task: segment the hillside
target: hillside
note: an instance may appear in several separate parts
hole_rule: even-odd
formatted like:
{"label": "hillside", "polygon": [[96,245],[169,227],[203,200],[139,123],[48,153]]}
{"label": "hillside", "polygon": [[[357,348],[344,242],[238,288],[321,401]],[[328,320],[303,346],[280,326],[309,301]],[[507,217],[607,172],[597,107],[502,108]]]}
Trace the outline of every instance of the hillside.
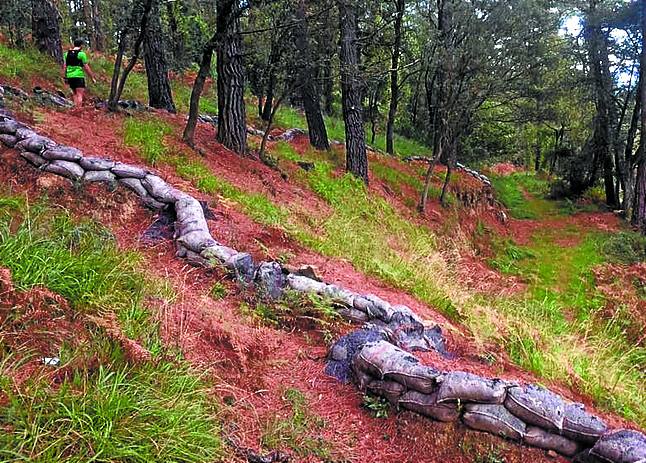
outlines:
{"label": "hillside", "polygon": [[[196,267],[177,257],[173,236],[144,240],[159,215],[144,207],[133,192],[96,183],[74,182],[29,166],[15,150],[3,146],[0,150],[0,268],[0,342],[2,346],[0,396],[1,454],[5,460],[28,461],[96,460],[107,461],[282,461],[277,453],[265,460],[252,460],[249,453],[287,452],[293,461],[358,462],[422,461],[485,462],[561,461],[560,456],[469,429],[459,423],[439,423],[394,407],[324,374],[330,345],[358,327],[341,319],[330,299],[296,294],[279,301],[264,301],[220,267]],[[151,169],[172,186],[206,203],[209,233],[221,244],[250,253],[255,262],[275,261],[292,270],[310,266],[320,280],[411,307],[427,327],[440,326],[450,357],[431,352],[418,354],[423,361],[439,368],[543,385],[601,417],[613,428],[644,429],[646,418],[644,311],[646,276],[646,241],[591,195],[578,202],[548,200],[548,179],[500,163],[481,170],[492,179],[493,189],[464,170],[456,171],[449,185],[448,208],[437,201],[446,169],[438,166],[426,213],[416,212],[425,166],[369,151],[369,187],[344,173],[343,145],[335,144],[330,151],[313,150],[302,132],[289,141],[270,141],[269,152],[281,170],[271,169],[253,155],[241,157],[217,143],[212,124],[198,123],[195,150],[181,142],[190,77],[174,79],[178,114],[152,110],[105,111],[90,104],[77,110],[45,106],[36,99],[5,96],[4,103],[16,119],[55,141],[93,155]],[[24,54],[0,45],[0,83],[30,92],[35,85],[52,92],[60,90],[51,62],[37,53]],[[302,113],[286,106],[278,112],[274,137],[305,126]],[[91,96],[104,100],[110,60],[101,58]],[[142,72],[134,72],[123,97],[145,101]],[[428,155],[419,143],[400,138],[401,155]],[[342,123],[329,119],[331,139],[342,140]],[[212,94],[207,88],[202,111],[213,112]],[[60,365],[43,365],[41,357],[60,357]],[[248,145],[257,150],[261,137],[252,134]]]}

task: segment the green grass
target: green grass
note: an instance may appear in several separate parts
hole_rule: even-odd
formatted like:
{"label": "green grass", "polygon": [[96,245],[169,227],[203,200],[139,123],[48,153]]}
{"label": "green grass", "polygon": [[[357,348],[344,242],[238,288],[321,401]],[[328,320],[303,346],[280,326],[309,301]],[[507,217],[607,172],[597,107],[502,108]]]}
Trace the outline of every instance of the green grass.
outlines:
{"label": "green grass", "polygon": [[205,384],[181,364],[169,362],[132,366],[116,360],[99,367],[97,372],[78,371],[71,380],[66,381],[58,388],[51,388],[43,380],[32,383],[27,391],[20,392],[5,388],[0,390],[8,395],[8,404],[0,408],[0,423],[8,427],[0,435],[0,457],[1,461],[58,462],[76,462],[89,461],[106,462],[123,461],[147,463],[172,461],[181,462],[214,461],[222,456],[222,445],[219,435],[219,427],[214,418],[215,410],[205,391]]}
{"label": "green grass", "polygon": [[[574,225],[563,229],[542,229],[536,232],[528,246],[519,246],[509,241],[498,241],[495,246],[498,255],[491,263],[504,273],[521,276],[528,284],[527,292],[518,297],[493,299],[487,302],[494,305],[500,323],[506,327],[506,333],[502,342],[514,362],[546,379],[561,381],[592,396],[598,404],[639,423],[646,423],[646,394],[642,386],[645,380],[646,349],[632,345],[625,337],[626,323],[631,323],[619,311],[611,320],[602,316],[605,300],[596,290],[592,270],[595,266],[608,261],[633,261],[640,251],[638,235],[629,233],[611,234],[584,231]],[[564,239],[577,243],[564,246],[558,242]]]}
{"label": "green grass", "polygon": [[169,151],[164,142],[164,137],[171,134],[173,131],[171,126],[167,123],[163,121],[151,118],[141,118],[129,117],[124,120],[124,142],[126,146],[130,146],[138,148],[140,153],[147,162],[153,165],[163,156]]}
{"label": "green grass", "polygon": [[[280,107],[275,116],[274,125],[285,129],[296,128],[307,129],[307,125],[305,117],[303,113],[297,109],[287,106]],[[432,151],[429,147],[417,141],[395,134],[394,142],[396,154],[401,157],[416,155],[427,155]],[[345,129],[343,120],[335,117],[324,116],[327,131],[329,139],[344,142],[345,138]],[[377,136],[373,147],[385,152],[385,135],[382,130]],[[368,128],[366,128],[366,141],[369,145],[370,138],[368,132]],[[254,111],[249,114],[255,114],[256,109],[249,106],[248,111]]]}
{"label": "green grass", "polygon": [[40,207],[33,207],[22,211],[24,219],[17,229],[13,230],[10,220],[0,220],[0,263],[11,270],[16,286],[20,289],[26,289],[41,284],[66,297],[76,308],[97,310],[106,307],[130,307],[133,302],[140,299],[145,287],[136,269],[141,259],[137,254],[119,252],[114,237],[106,230],[89,221],[76,223],[65,213],[56,214]]}
{"label": "green grass", "polygon": [[[0,77],[7,79],[12,79],[29,80],[36,77],[40,77],[62,85],[61,74],[61,68],[53,59],[31,48],[23,49],[17,49],[8,47],[4,44],[0,42]],[[28,92],[31,88],[24,88]]]}
{"label": "green grass", "polygon": [[263,426],[261,440],[262,445],[268,449],[276,450],[289,448],[300,457],[314,456],[325,461],[331,461],[333,449],[332,445],[319,436],[321,432],[328,424],[321,418],[311,412],[307,398],[302,392],[294,388],[288,388],[283,394],[283,399],[289,410],[289,416],[285,418],[277,416],[268,420]]}
{"label": "green grass", "polygon": [[201,191],[208,194],[217,194],[235,202],[240,205],[243,211],[253,219],[263,224],[273,226],[280,226],[286,224],[289,213],[285,208],[275,205],[266,197],[260,194],[247,192],[214,174],[205,163],[198,159],[189,159],[183,156],[174,156],[163,160],[174,166],[178,174],[183,178],[190,181]]}
{"label": "green grass", "polygon": [[548,182],[530,173],[514,173],[507,176],[493,176],[491,179],[497,199],[508,209],[511,216],[518,219],[535,219],[546,216],[558,214],[558,208],[555,202],[544,199],[548,192]]}
{"label": "green grass", "polygon": [[[74,221],[66,212],[53,211],[43,204],[31,206],[22,198],[5,196],[0,199],[0,264],[10,269],[17,289],[24,290],[37,285],[45,286],[69,300],[72,313],[66,316],[81,319],[90,339],[77,345],[60,345],[58,355],[70,373],[57,385],[52,385],[50,371],[41,376],[36,374],[17,387],[9,378],[15,368],[28,361],[35,361],[32,351],[0,342],[0,429],[0,461],[56,462],[115,461],[150,462],[192,462],[215,461],[223,456],[220,429],[212,399],[206,392],[207,385],[174,353],[163,347],[156,319],[143,304],[148,297],[168,299],[174,296],[167,286],[146,276],[141,269],[141,259],[137,254],[120,252],[112,235],[95,223]],[[110,338],[88,318],[80,318],[87,314],[103,316],[107,313],[115,313],[124,334],[152,352],[153,362],[130,363],[118,343]],[[22,326],[16,317],[3,318],[0,330],[20,331]],[[14,312],[29,309],[19,307],[12,308]],[[88,366],[97,362],[97,368]]]}

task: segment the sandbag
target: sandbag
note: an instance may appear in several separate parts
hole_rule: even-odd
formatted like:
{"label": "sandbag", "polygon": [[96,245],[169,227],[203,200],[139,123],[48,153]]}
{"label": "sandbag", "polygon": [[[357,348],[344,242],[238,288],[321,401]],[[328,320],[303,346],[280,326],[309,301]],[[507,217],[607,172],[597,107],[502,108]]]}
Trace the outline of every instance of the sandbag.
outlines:
{"label": "sandbag", "polygon": [[224,264],[227,269],[233,273],[239,279],[248,282],[253,279],[254,271],[254,264],[251,255],[247,253],[237,253],[226,261]]}
{"label": "sandbag", "polygon": [[420,414],[438,421],[447,422],[456,421],[460,415],[458,407],[456,403],[437,403],[437,393],[426,394],[416,391],[410,390],[401,396],[398,403],[401,407]]}
{"label": "sandbag", "polygon": [[0,134],[0,142],[9,147],[9,148],[13,148],[19,140],[13,135],[5,134]]}
{"label": "sandbag", "polygon": [[376,318],[388,323],[391,319],[393,313],[394,313],[393,309],[389,303],[375,295],[369,294],[368,295],[358,296],[355,297],[353,303],[354,308],[364,311],[372,318]]}
{"label": "sandbag", "polygon": [[382,380],[372,380],[367,385],[367,390],[376,395],[386,398],[391,405],[395,406],[406,389],[404,386],[394,381]]}
{"label": "sandbag", "polygon": [[349,307],[353,307],[353,302],[356,295],[352,292],[335,285],[326,285],[323,290],[323,295],[335,301],[341,302]]}
{"label": "sandbag", "polygon": [[438,392],[438,402],[444,402],[448,401],[475,402],[489,404],[501,404],[505,400],[506,388],[506,384],[498,379],[491,379],[485,378],[469,373],[458,371],[446,373],[441,383]]}
{"label": "sandbag", "polygon": [[226,261],[238,252],[236,250],[229,247],[224,246],[216,244],[208,247],[203,250],[201,254],[204,258],[210,261],[217,260],[219,264]]}
{"label": "sandbag", "polygon": [[563,426],[563,418],[565,407],[565,402],[560,396],[546,389],[536,385],[528,385],[524,387],[511,387],[508,391],[507,397],[505,401],[505,405],[509,411],[527,423],[537,426],[549,431],[560,433]]}
{"label": "sandbag", "polygon": [[175,206],[177,221],[181,223],[188,223],[198,221],[202,221],[206,226],[206,221],[202,206],[199,201],[190,197],[177,199]]}
{"label": "sandbag", "polygon": [[280,298],[283,293],[283,289],[285,285],[285,279],[280,265],[276,262],[262,262],[256,271],[254,279],[258,291],[261,297],[264,297],[275,300]]}
{"label": "sandbag", "polygon": [[56,143],[50,139],[39,135],[35,135],[22,139],[16,144],[16,148],[21,150],[25,150],[40,154],[46,149],[55,147]]}
{"label": "sandbag", "polygon": [[465,411],[462,420],[470,428],[491,433],[498,436],[514,440],[521,440],[525,434],[526,430],[525,423],[510,413],[503,405],[491,404],[466,404]]}
{"label": "sandbag", "polygon": [[68,161],[77,162],[82,159],[83,155],[81,151],[75,148],[66,146],[55,146],[57,147],[50,148],[43,151],[42,155],[45,159],[52,160],[61,160]]}
{"label": "sandbag", "polygon": [[177,239],[178,242],[188,249],[194,252],[201,254],[203,250],[209,247],[217,244],[208,231],[204,230],[205,231],[196,231],[182,235]]}
{"label": "sandbag", "polygon": [[122,178],[117,181],[124,186],[129,189],[142,198],[148,196],[147,192],[141,183],[140,179],[128,178]]}
{"label": "sandbag", "polygon": [[129,178],[144,179],[148,173],[146,170],[140,167],[130,165],[119,162],[116,162],[114,166],[111,169],[112,173],[121,178]]}
{"label": "sandbag", "polygon": [[73,162],[61,160],[52,161],[44,167],[44,170],[53,173],[66,177],[73,180],[78,180],[82,178],[84,174],[83,169],[77,164]]}
{"label": "sandbag", "polygon": [[349,307],[342,306],[337,309],[338,314],[345,319],[350,321],[354,323],[363,323],[368,322],[369,318],[367,314],[359,310]]}
{"label": "sandbag", "polygon": [[23,151],[19,153],[22,157],[37,167],[40,167],[46,164],[47,164],[48,161],[43,158],[39,155],[31,152],[29,151]]}
{"label": "sandbag", "polygon": [[87,182],[109,182],[111,183],[116,182],[116,176],[109,171],[86,171],[82,179]]}
{"label": "sandbag", "polygon": [[18,128],[15,132],[15,136],[20,140],[22,140],[33,137],[38,135],[36,132],[31,129],[16,122],[16,124],[18,124]]}
{"label": "sandbag", "polygon": [[310,293],[323,294],[326,284],[312,279],[307,277],[293,274],[289,274],[287,277],[287,283],[291,289],[299,292]]}
{"label": "sandbag", "polygon": [[[174,203],[180,199],[179,191],[172,187],[166,182],[158,176],[147,174],[142,180],[142,184],[149,194],[160,201],[167,203]],[[200,211],[202,211],[201,206],[200,207]]]}
{"label": "sandbag", "polygon": [[547,450],[552,450],[565,456],[571,457],[575,455],[579,452],[580,448],[578,443],[565,437],[551,433],[535,426],[528,426],[524,437],[524,441],[527,445]]}
{"label": "sandbag", "polygon": [[607,426],[605,422],[599,418],[586,412],[582,404],[568,404],[565,409],[563,419],[562,434],[567,437],[576,441],[593,445],[607,430]]}
{"label": "sandbag", "polygon": [[158,211],[164,209],[168,207],[168,204],[158,201],[154,198],[150,196],[144,196],[140,198],[144,206],[154,211]]}
{"label": "sandbag", "polygon": [[85,157],[80,160],[79,165],[85,170],[97,171],[104,170],[110,170],[115,166],[115,162],[111,160],[94,157]]}
{"label": "sandbag", "polygon": [[9,119],[10,120],[0,121],[0,134],[2,134],[15,135],[17,130],[19,129],[19,125],[18,124],[15,120]]}
{"label": "sandbag", "polygon": [[325,370],[326,374],[334,377],[340,381],[346,383],[350,381],[354,377],[358,384],[361,380],[358,376],[364,377],[362,384],[366,387],[368,382],[367,374],[360,371],[353,372],[353,361],[358,352],[367,344],[385,339],[384,333],[378,330],[367,328],[362,328],[339,338],[333,345],[330,350]]}
{"label": "sandbag", "polygon": [[418,359],[390,343],[385,341],[365,345],[355,358],[354,363],[358,369],[366,372],[380,379],[391,379],[411,389],[424,393],[431,393],[436,388],[437,382],[441,375],[437,370],[420,364]]}
{"label": "sandbag", "polygon": [[646,435],[632,430],[621,429],[603,436],[598,440],[589,453],[594,457],[604,462],[613,463],[634,463],[641,462],[646,459]]}

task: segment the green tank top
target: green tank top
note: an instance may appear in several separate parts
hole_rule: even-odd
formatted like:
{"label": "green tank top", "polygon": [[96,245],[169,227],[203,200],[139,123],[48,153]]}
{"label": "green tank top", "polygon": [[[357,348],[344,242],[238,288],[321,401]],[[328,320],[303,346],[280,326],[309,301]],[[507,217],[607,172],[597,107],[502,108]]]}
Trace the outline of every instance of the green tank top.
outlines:
{"label": "green tank top", "polygon": [[64,53],[64,58],[66,65],[66,78],[85,78],[83,67],[88,62],[88,58],[85,52],[81,50],[70,50]]}

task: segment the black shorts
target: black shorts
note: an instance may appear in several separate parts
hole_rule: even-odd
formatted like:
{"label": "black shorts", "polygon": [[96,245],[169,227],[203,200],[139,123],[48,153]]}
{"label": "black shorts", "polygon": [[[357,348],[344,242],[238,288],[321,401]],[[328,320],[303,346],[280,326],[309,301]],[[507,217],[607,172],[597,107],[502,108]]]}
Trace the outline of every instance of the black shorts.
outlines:
{"label": "black shorts", "polygon": [[66,79],[67,83],[71,89],[84,88],[86,87],[84,78],[68,78]]}

